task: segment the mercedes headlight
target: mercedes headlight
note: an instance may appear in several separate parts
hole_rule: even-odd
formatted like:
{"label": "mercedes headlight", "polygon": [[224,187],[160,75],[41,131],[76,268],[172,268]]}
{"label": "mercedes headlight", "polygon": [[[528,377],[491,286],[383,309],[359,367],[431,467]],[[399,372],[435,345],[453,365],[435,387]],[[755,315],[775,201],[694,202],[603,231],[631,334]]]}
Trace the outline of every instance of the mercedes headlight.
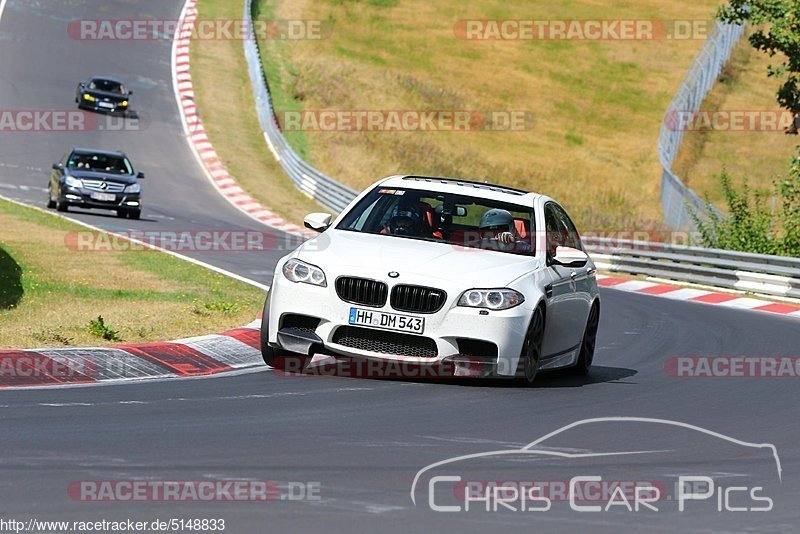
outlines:
{"label": "mercedes headlight", "polygon": [[74,188],[79,188],[83,187],[83,184],[81,180],[68,175],[66,175],[65,178],[65,184],[67,187]]}
{"label": "mercedes headlight", "polygon": [[141,189],[141,188],[140,184],[136,183],[135,183],[125,187],[124,192],[127,193],[140,193]]}
{"label": "mercedes headlight", "polygon": [[515,290],[503,288],[497,289],[472,289],[463,293],[458,302],[458,306],[480,308],[484,308],[492,310],[503,310],[515,307],[523,303],[525,299],[523,295]]}
{"label": "mercedes headlight", "polygon": [[315,266],[296,259],[291,259],[284,264],[282,271],[285,277],[289,280],[296,283],[306,283],[323,287],[327,286],[325,274],[321,269]]}

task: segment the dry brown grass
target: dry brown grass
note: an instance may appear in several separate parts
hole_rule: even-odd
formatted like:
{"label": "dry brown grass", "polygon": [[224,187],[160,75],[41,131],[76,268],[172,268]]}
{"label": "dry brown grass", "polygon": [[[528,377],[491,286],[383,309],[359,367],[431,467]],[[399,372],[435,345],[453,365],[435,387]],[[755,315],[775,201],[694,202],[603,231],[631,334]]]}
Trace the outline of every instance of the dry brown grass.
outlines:
{"label": "dry brown grass", "polygon": [[[772,131],[712,131],[708,132],[687,132],[684,143],[675,167],[679,176],[701,196],[706,195],[721,208],[723,197],[717,177],[725,166],[737,182],[743,177],[747,177],[751,185],[758,189],[772,191],[772,182],[776,177],[787,173],[790,159],[795,153],[798,137]],[[705,111],[780,111],[775,95],[780,83],[778,79],[767,78],[767,65],[779,62],[756,50],[744,39],[737,48],[721,79],[702,106]]]}
{"label": "dry brown grass", "polygon": [[[192,74],[199,114],[202,118],[210,140],[231,174],[249,194],[274,211],[295,222],[300,221],[308,212],[319,211],[319,206],[296,189],[273,158],[260,131],[241,41],[233,40],[196,41],[191,44]],[[201,0],[198,5],[201,17],[208,19],[241,19],[242,2],[230,0]]]}
{"label": "dry brown grass", "polygon": [[247,324],[254,319],[264,300],[263,291],[163,254],[151,251],[123,252],[101,252],[77,251],[65,245],[65,238],[70,232],[81,231],[80,227],[46,214],[0,200],[0,251],[19,266],[20,276],[6,263],[0,265],[0,294],[7,293],[18,281],[21,285],[21,301],[0,307],[0,348],[28,348],[58,346],[106,346],[112,343],[90,334],[87,329],[88,322],[102,315],[108,325],[118,331],[125,342],[143,342],[173,339],[217,332]]}
{"label": "dry brown grass", "polygon": [[658,193],[661,173],[655,148],[664,111],[704,41],[542,42],[473,42],[454,38],[453,23],[462,18],[609,19],[710,19],[717,1],[659,0],[619,3],[591,0],[544,2],[485,0],[467,6],[458,0],[400,0],[389,7],[374,5],[383,3],[347,0],[331,2],[290,2],[262,0],[263,10],[277,18],[319,19],[333,27],[326,39],[288,42],[269,41],[264,44],[271,87],[286,97],[277,99],[278,109],[430,109],[525,110],[535,113],[535,127],[525,132],[429,133],[327,133],[309,132],[293,138],[294,145],[324,172],[356,187],[363,187],[379,177],[400,172],[439,174],[489,180],[545,192],[563,201],[585,225],[611,227],[661,220]]}

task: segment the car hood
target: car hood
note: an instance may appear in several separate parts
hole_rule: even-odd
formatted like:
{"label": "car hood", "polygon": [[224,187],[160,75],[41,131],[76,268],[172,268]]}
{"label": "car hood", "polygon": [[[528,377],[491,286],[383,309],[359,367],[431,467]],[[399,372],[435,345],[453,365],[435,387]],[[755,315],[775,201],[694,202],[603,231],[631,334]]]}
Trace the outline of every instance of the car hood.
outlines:
{"label": "car hood", "polygon": [[538,260],[532,257],[469,248],[447,244],[381,235],[365,234],[331,229],[301,246],[296,253],[297,258],[320,267],[337,275],[368,275],[373,272],[375,278],[384,278],[391,270],[400,273],[402,279],[414,278],[419,279],[436,279],[481,286],[503,286],[538,268]]}
{"label": "car hood", "polygon": [[135,175],[120,175],[111,173],[77,170],[68,170],[66,173],[75,178],[81,179],[98,180],[102,180],[112,182],[128,184],[132,184],[137,182]]}

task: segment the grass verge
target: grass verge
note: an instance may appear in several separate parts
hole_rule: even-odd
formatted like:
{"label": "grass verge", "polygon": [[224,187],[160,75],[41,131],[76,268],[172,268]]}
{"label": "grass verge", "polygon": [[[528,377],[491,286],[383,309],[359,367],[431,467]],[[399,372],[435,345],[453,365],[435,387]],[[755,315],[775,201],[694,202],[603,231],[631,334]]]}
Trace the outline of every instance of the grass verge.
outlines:
{"label": "grass verge", "polygon": [[[402,172],[447,175],[490,180],[549,193],[567,205],[583,227],[592,230],[657,227],[661,219],[658,195],[661,173],[655,147],[664,111],[704,41],[700,39],[661,41],[563,41],[473,42],[454,38],[453,26],[456,19],[599,19],[710,20],[717,1],[653,0],[615,6],[588,0],[560,0],[533,10],[526,1],[483,0],[466,10],[458,0],[431,3],[420,0],[333,0],[326,2],[255,0],[255,14],[263,18],[317,20],[324,23],[323,39],[294,41],[270,40],[261,42],[263,63],[277,112],[326,109],[465,109],[524,110],[534,113],[533,129],[521,132],[433,133],[287,132],[287,137],[295,150],[324,172],[358,189],[379,177]],[[295,222],[316,205],[297,192],[270,155],[259,132],[240,42],[234,41],[193,43],[193,72],[200,108],[217,151],[243,186],[266,205]],[[725,164],[734,176],[748,175],[753,186],[767,190],[774,177],[784,172],[795,141],[780,134],[760,132],[690,132],[675,168],[697,192],[719,203],[722,193],[716,176]],[[767,59],[743,41],[703,107],[707,110],[773,110],[776,83],[765,78]],[[201,17],[240,18],[242,1],[200,0]]]}
{"label": "grass verge", "polygon": [[[747,177],[751,186],[756,189],[773,193],[772,183],[776,177],[788,174],[790,160],[795,154],[798,137],[771,130],[741,130],[725,129],[724,124],[722,129],[707,131],[688,131],[675,165],[676,173],[701,196],[705,195],[721,209],[725,209],[722,188],[718,177],[724,166],[737,184],[742,177]],[[776,100],[776,93],[781,81],[767,77],[767,68],[770,63],[778,63],[777,59],[755,50],[745,37],[739,44],[717,83],[703,104],[702,109],[708,112],[781,112]]]}
{"label": "grass verge", "polygon": [[318,20],[327,26],[323,39],[298,41],[267,40],[261,43],[264,63],[279,113],[296,109],[391,110],[470,110],[529,111],[535,116],[531,128],[515,132],[309,132],[289,140],[322,171],[359,189],[379,177],[397,173],[439,174],[489,180],[550,194],[562,201],[585,229],[616,229],[660,224],[659,188],[661,175],[656,146],[664,111],[705,40],[613,41],[469,41],[455,37],[454,24],[459,19],[607,20],[612,19],[711,20],[717,0],[651,0],[618,4],[588,0],[558,0],[537,6],[523,0],[484,0],[467,5],[459,0],[428,2],[421,0],[332,0],[327,2],[256,0],[259,12],[278,19]]}
{"label": "grass verge", "polygon": [[[193,40],[191,47],[191,70],[198,111],[203,121],[209,139],[230,173],[248,193],[268,208],[295,223],[300,222],[307,213],[322,210],[315,202],[298,191],[275,160],[262,135],[255,110],[255,104],[241,40]],[[243,2],[239,0],[200,0],[197,5],[202,19],[240,20],[243,10]]]}
{"label": "grass verge", "polygon": [[0,295],[0,348],[30,348],[109,345],[117,342],[136,343],[167,340],[219,332],[251,322],[260,310],[264,300],[264,292],[258,289],[157,251],[80,251],[71,246],[75,232],[87,232],[85,228],[49,214],[0,200]]}

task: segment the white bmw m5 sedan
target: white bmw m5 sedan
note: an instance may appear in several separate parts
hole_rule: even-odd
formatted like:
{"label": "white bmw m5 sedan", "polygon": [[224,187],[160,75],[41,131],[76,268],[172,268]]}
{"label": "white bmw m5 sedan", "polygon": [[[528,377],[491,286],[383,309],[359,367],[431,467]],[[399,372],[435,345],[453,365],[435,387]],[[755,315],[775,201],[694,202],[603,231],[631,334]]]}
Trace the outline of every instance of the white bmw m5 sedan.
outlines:
{"label": "white bmw m5 sedan", "polygon": [[566,368],[586,375],[592,363],[599,320],[600,304],[594,265],[583,249],[580,237],[568,214],[556,201],[546,196],[496,185],[445,178],[395,175],[378,182],[358,196],[333,222],[330,214],[313,213],[305,218],[305,226],[321,233],[279,261],[262,317],[261,346],[265,363],[283,369],[291,358],[306,365],[314,355],[400,362],[424,366],[450,363],[455,376],[516,377],[525,383],[533,383],[539,371]]}

